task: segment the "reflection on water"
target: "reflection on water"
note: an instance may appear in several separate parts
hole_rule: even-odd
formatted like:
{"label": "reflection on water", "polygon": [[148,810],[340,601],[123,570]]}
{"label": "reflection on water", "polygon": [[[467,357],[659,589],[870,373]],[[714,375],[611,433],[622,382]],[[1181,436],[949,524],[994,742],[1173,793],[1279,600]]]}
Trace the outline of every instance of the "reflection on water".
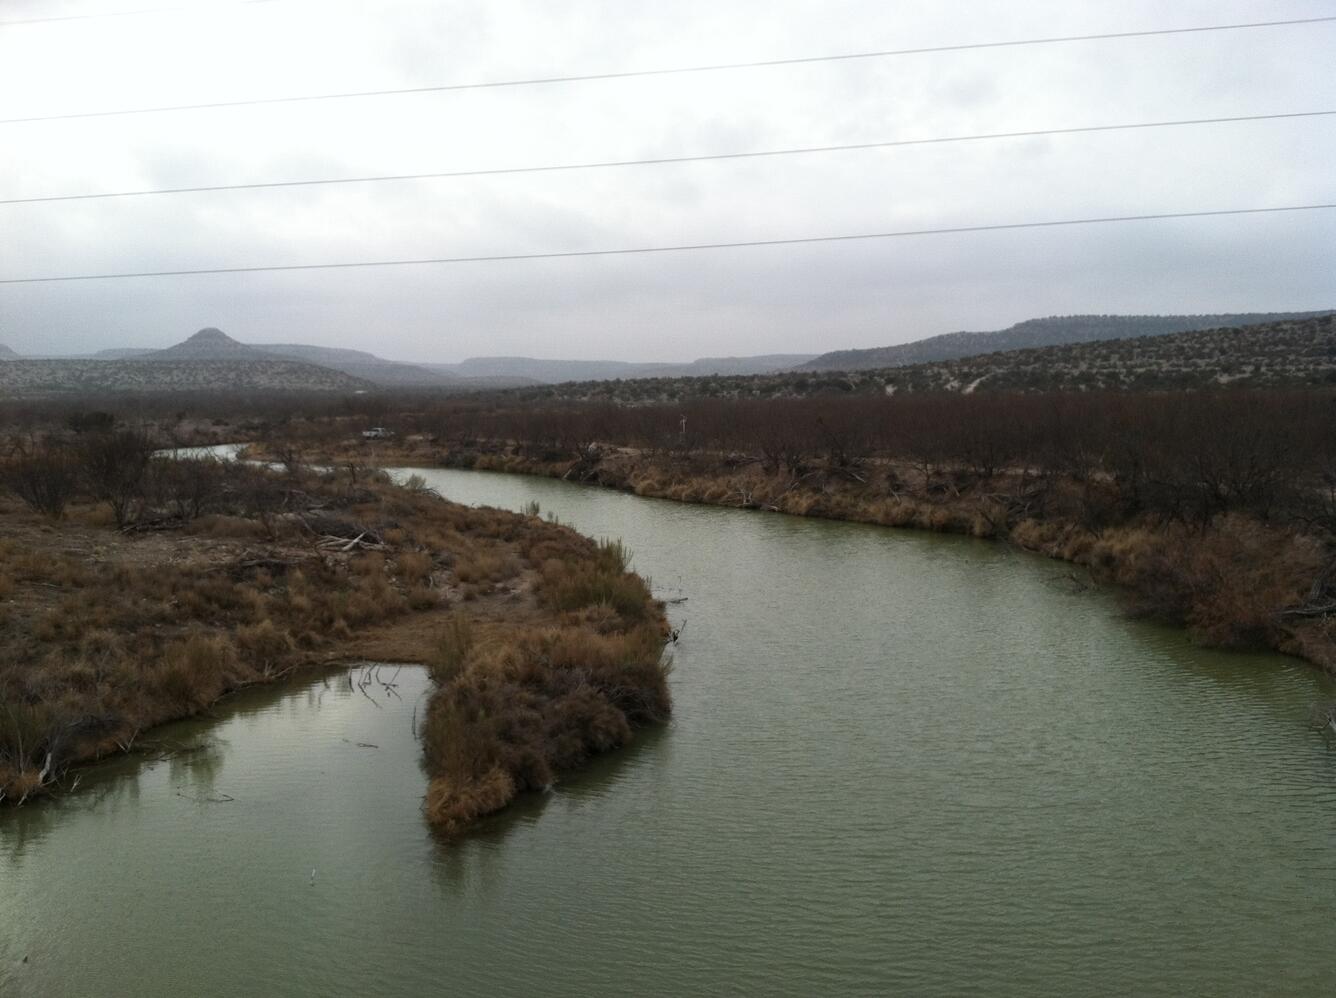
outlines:
{"label": "reflection on water", "polygon": [[432,471],[428,482],[454,499],[515,509],[532,500],[590,535],[623,537],[660,594],[675,597],[674,723],[490,820],[462,842],[440,842],[420,820],[424,783],[415,731],[427,685],[422,670],[370,667],[237,697],[218,716],[153,732],[153,751],[90,770],[77,794],[52,804],[0,812],[0,995],[199,995],[530,994],[1083,994],[1326,994],[1336,898],[1336,757],[1307,725],[1310,703],[1333,695],[1330,683],[1291,659],[1202,652],[1177,631],[1123,620],[1108,594],[1064,584],[1068,568],[981,542],[644,500],[535,478]]}

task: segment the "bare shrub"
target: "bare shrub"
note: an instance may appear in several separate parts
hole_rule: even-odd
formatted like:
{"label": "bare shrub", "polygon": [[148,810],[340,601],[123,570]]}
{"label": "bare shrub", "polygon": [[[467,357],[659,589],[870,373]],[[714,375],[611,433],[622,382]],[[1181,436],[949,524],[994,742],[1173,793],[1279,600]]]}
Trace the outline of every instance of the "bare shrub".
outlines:
{"label": "bare shrub", "polygon": [[217,459],[206,457],[194,458],[166,458],[153,461],[150,467],[150,489],[154,503],[167,509],[182,520],[196,519],[218,506],[222,492],[228,478],[228,469]]}
{"label": "bare shrub", "polygon": [[80,441],[77,448],[78,467],[86,488],[93,497],[107,503],[111,509],[117,526],[124,527],[133,519],[137,506],[142,502],[146,478],[154,446],[144,433],[132,430],[123,430],[110,433],[89,435]]}
{"label": "bare shrub", "polygon": [[24,444],[18,441],[14,442],[9,456],[0,462],[0,483],[33,510],[55,519],[62,517],[68,504],[77,492],[78,482],[75,463],[69,447],[55,440],[48,439],[38,443]]}

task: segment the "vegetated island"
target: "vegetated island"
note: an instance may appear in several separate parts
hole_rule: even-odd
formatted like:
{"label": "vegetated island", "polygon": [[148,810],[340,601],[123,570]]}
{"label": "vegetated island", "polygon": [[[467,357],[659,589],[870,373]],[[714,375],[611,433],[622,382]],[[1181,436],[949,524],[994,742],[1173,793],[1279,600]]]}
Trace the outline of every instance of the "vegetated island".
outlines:
{"label": "vegetated island", "polygon": [[619,543],[597,543],[540,516],[453,505],[416,482],[396,487],[382,474],[356,465],[321,474],[294,464],[283,471],[203,457],[160,457],[148,436],[99,424],[100,431],[13,436],[0,456],[0,800],[15,804],[76,783],[76,765],[146,744],[155,725],[198,713],[236,689],[281,680],[303,670],[362,660],[426,663],[435,684],[421,735],[429,779],[424,810],[432,825],[455,834],[527,789],[543,788],[590,756],[629,742],[636,727],[664,721],[671,709],[662,652],[667,632],[665,616]]}
{"label": "vegetated island", "polygon": [[1188,628],[1200,643],[1223,648],[1268,648],[1300,656],[1336,671],[1336,395],[1325,391],[1219,391],[850,395],[792,399],[695,399],[669,404],[624,405],[579,402],[445,401],[395,413],[380,401],[375,418],[394,436],[370,441],[359,436],[359,417],[330,415],[271,426],[268,452],[323,462],[470,468],[542,475],[674,500],[964,534],[1001,540],[1085,567],[1126,590],[1136,613]]}

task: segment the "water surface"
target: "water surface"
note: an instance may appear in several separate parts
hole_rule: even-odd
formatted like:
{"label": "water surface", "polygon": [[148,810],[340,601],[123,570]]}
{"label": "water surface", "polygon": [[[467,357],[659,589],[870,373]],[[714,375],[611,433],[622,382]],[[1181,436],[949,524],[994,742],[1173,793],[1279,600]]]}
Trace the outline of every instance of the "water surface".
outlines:
{"label": "water surface", "polygon": [[55,805],[0,811],[0,995],[700,994],[1328,994],[1336,958],[1336,758],[1305,722],[1311,704],[1334,693],[1310,667],[1281,657],[1224,655],[1193,648],[1181,632],[1123,620],[1110,594],[1073,587],[1066,567],[968,539],[667,503],[535,478],[437,470],[423,474],[449,498],[516,509],[531,499],[587,534],[624,538],[661,597],[675,599],[675,721],[449,847],[433,839],[418,811],[424,786],[413,729],[426,681],[420,670],[378,670],[395,688],[350,686],[344,675],[239,697],[212,719],[174,726],[152,737],[199,748],[174,759],[117,761],[88,775],[85,790]]}

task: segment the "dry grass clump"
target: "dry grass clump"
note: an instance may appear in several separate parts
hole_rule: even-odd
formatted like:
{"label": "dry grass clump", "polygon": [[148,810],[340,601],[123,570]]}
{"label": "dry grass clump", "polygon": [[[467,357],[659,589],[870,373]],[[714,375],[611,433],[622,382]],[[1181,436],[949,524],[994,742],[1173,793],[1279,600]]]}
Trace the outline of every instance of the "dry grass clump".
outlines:
{"label": "dry grass clump", "polygon": [[1316,539],[1232,515],[1221,518],[1210,530],[1200,531],[1174,525],[1151,529],[1146,527],[1107,531],[1092,547],[1092,561],[1132,593],[1134,612],[1188,627],[1196,639],[1213,646],[1228,648],[1286,647],[1292,632],[1284,616],[1286,610],[1301,604],[1324,561],[1324,551]]}
{"label": "dry grass clump", "polygon": [[456,678],[464,670],[474,646],[474,633],[470,618],[459,613],[451,615],[442,629],[437,641],[436,656],[429,664],[429,670],[434,681],[440,684],[444,684]]}
{"label": "dry grass clump", "polygon": [[147,678],[150,689],[155,689],[165,700],[186,712],[197,710],[217,700],[229,687],[234,686],[243,677],[237,673],[239,664],[236,645],[221,636],[196,633],[183,640],[171,642],[164,647]]}
{"label": "dry grass clump", "polygon": [[601,544],[592,557],[579,562],[568,559],[547,558],[542,564],[542,584],[539,596],[555,609],[569,611],[590,607],[608,608],[624,621],[637,622],[644,620],[653,612],[653,601],[646,582],[638,576],[627,571],[631,555],[618,540]]}
{"label": "dry grass clump", "polygon": [[405,600],[410,611],[424,611],[440,606],[442,602],[441,593],[427,586],[419,585],[412,585],[405,594]]}
{"label": "dry grass clump", "polygon": [[1010,537],[1021,546],[1056,558],[1088,566],[1098,574],[1125,588],[1131,614],[1187,627],[1195,639],[1210,646],[1235,649],[1270,648],[1293,651],[1322,664],[1332,653],[1322,642],[1331,635],[1318,624],[1295,626],[1286,611],[1305,603],[1306,593],[1327,559],[1319,539],[1236,515],[1221,516],[1208,529],[1144,521],[1094,532],[1070,522],[1026,520],[1013,527]]}
{"label": "dry grass clump", "polygon": [[1300,621],[1291,626],[1289,642],[1283,649],[1321,665],[1329,671],[1336,672],[1336,619],[1326,617]]}
{"label": "dry grass clump", "polygon": [[273,676],[280,672],[290,663],[298,641],[289,630],[280,628],[272,619],[266,617],[255,624],[237,628],[235,640],[238,653],[249,666],[265,676]]}
{"label": "dry grass clump", "polygon": [[429,581],[433,568],[433,560],[428,552],[406,551],[399,554],[396,558],[395,568],[398,575],[409,582],[422,583]]}
{"label": "dry grass clump", "polygon": [[652,626],[604,636],[580,626],[497,635],[461,658],[454,652],[442,659],[452,664],[432,671],[444,681],[430,704],[424,735],[424,750],[432,776],[425,807],[429,821],[448,834],[458,833],[478,817],[501,808],[519,792],[551,786],[560,772],[574,768],[591,756],[628,743],[636,726],[663,721],[671,710],[665,668],[660,664],[663,636]]}
{"label": "dry grass clump", "polygon": [[424,808],[429,820],[448,835],[457,833],[481,816],[500,809],[520,792],[548,787],[561,772],[629,741],[636,727],[665,720],[671,707],[662,654],[666,621],[644,582],[626,571],[631,555],[618,541],[594,545],[563,528],[549,526],[528,538],[528,558],[541,560],[538,598],[563,616],[559,626],[541,628],[492,625],[481,632],[462,616],[455,615],[440,634],[432,673],[439,686],[431,701],[424,731],[424,752],[432,778]]}
{"label": "dry grass clump", "polygon": [[482,585],[497,583],[514,576],[520,568],[514,558],[499,550],[477,546],[461,556],[455,566],[455,572],[460,581],[467,584]]}

